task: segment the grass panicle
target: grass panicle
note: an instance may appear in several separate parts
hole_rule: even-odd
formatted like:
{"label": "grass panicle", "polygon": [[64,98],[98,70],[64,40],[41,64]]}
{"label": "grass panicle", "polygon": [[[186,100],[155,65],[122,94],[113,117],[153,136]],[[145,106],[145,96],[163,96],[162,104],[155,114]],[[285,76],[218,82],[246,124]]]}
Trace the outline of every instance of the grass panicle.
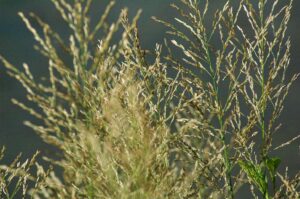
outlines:
{"label": "grass panicle", "polygon": [[[24,64],[22,71],[0,55],[0,59],[9,74],[21,83],[27,92],[27,99],[37,105],[35,109],[15,99],[11,101],[41,121],[38,125],[26,120],[25,125],[31,127],[45,142],[54,146],[63,154],[55,160],[44,157],[52,167],[46,169],[35,160],[37,155],[21,164],[19,157],[10,165],[0,167],[0,198],[12,198],[22,196],[36,198],[223,198],[236,198],[242,187],[247,187],[254,198],[300,198],[300,173],[293,178],[286,173],[280,174],[277,168],[283,163],[271,152],[298,140],[299,136],[291,139],[277,147],[273,145],[273,137],[280,127],[279,118],[284,106],[284,102],[291,86],[299,74],[288,78],[287,71],[290,62],[290,39],[286,34],[292,6],[291,0],[283,4],[278,0],[226,0],[217,7],[208,1],[182,0],[170,6],[179,13],[171,22],[154,17],[153,19],[167,28],[165,44],[157,44],[154,50],[143,49],[137,26],[141,11],[129,20],[127,9],[123,9],[113,24],[107,21],[115,2],[111,0],[96,24],[91,26],[89,15],[93,0],[51,0],[71,31],[68,42],[64,40],[54,29],[35,14],[18,13],[36,41],[36,48],[48,61],[49,75],[46,82],[39,81],[30,71],[30,67]],[[32,25],[33,21],[41,27],[41,33]],[[62,170],[62,176],[57,176],[56,169]]]}

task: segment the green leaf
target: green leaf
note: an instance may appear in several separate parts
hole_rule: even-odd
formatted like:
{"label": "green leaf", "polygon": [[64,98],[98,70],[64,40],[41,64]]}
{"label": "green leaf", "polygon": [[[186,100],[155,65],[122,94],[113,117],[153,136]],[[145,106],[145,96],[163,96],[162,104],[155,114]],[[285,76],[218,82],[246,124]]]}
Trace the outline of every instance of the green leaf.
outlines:
{"label": "green leaf", "polygon": [[259,166],[254,164],[251,162],[247,162],[240,160],[238,162],[242,170],[246,173],[248,177],[258,188],[261,192],[261,193],[265,194],[267,190],[268,185],[267,184],[265,181],[264,176],[262,172],[260,167]]}
{"label": "green leaf", "polygon": [[272,158],[267,157],[265,161],[266,166],[268,169],[272,182],[274,190],[275,190],[276,171],[277,171],[279,164],[280,166],[281,161],[280,159],[276,157]]}

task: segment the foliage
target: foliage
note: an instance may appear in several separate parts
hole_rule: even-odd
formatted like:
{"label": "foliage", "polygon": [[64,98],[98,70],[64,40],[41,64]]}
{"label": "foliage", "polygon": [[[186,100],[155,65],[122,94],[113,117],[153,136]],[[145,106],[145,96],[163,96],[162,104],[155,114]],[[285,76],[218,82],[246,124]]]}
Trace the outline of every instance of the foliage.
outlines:
{"label": "foliage", "polygon": [[[269,153],[274,149],[272,139],[279,127],[278,120],[290,87],[297,77],[287,78],[286,74],[290,59],[290,40],[285,36],[292,6],[291,0],[283,5],[279,1],[261,0],[254,1],[244,0],[227,0],[219,10],[209,5],[209,1],[182,0],[177,4],[170,5],[180,14],[175,23],[153,18],[168,28],[168,38],[164,45],[157,44],[155,50],[146,50],[142,48],[137,27],[140,11],[130,21],[125,8],[114,23],[108,24],[107,18],[115,2],[111,0],[95,26],[91,28],[89,14],[93,0],[51,0],[72,32],[67,43],[47,23],[32,13],[27,18],[22,12],[20,15],[27,27],[32,33],[38,45],[35,47],[47,58],[49,73],[48,82],[42,83],[35,79],[25,63],[23,72],[0,55],[8,74],[17,79],[27,91],[27,98],[38,106],[38,111],[14,99],[14,103],[40,120],[42,125],[24,122],[30,127],[46,142],[57,147],[64,155],[58,160],[47,159],[52,166],[62,169],[63,175],[60,179],[52,169],[47,170],[37,163],[35,157],[20,165],[18,157],[11,165],[0,167],[1,174],[0,197],[13,198],[19,192],[23,197],[44,198],[235,198],[242,186],[250,185],[249,190],[254,198],[299,198],[300,172],[293,179],[289,179],[287,174],[281,175],[277,170],[282,161]],[[32,19],[43,29],[41,34],[32,25]],[[28,187],[28,181],[34,182],[34,186]],[[15,184],[11,194],[8,187]],[[245,19],[248,24],[242,23],[241,19]],[[209,13],[216,13],[213,18]],[[94,43],[99,40],[98,46]]]}

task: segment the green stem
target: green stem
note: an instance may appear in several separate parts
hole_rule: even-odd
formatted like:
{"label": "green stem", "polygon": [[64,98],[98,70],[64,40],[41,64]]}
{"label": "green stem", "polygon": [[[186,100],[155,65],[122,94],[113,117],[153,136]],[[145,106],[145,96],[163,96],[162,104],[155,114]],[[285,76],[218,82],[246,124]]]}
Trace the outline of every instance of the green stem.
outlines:
{"label": "green stem", "polygon": [[[266,137],[265,122],[265,118],[266,104],[264,94],[265,96],[265,80],[264,76],[265,70],[265,52],[264,54],[265,48],[265,40],[263,34],[262,36],[260,45],[261,53],[260,57],[261,73],[261,99],[263,103],[261,107],[261,128],[263,145],[266,144]],[[260,0],[261,6],[260,15],[261,31],[263,31],[264,27],[264,10],[265,0]],[[267,156],[266,152],[262,146],[262,152],[261,150],[262,157],[263,162],[266,156]]]}
{"label": "green stem", "polygon": [[[267,103],[264,95],[265,95],[265,79],[264,75],[265,71],[265,45],[266,45],[264,36],[262,33],[262,36],[260,44],[260,49],[261,53],[260,57],[261,73],[261,98],[263,105],[262,103],[261,110],[261,123],[262,141],[263,141],[261,149],[262,162],[265,166],[266,164],[267,151],[265,149],[264,145],[265,145],[267,140],[266,139],[265,121],[266,103]],[[260,21],[261,31],[263,32],[265,27],[264,20],[264,12],[265,0],[260,0],[261,5],[260,12]],[[268,188],[267,187],[265,191],[263,194],[265,199],[269,199],[270,198],[268,190]],[[263,177],[265,179],[266,179],[266,175],[265,171]],[[268,185],[268,181],[266,180],[266,185]]]}
{"label": "green stem", "polygon": [[224,154],[223,152],[225,165],[226,173],[226,183],[229,188],[228,189],[230,196],[231,199],[235,198],[234,197],[233,186],[231,172],[231,164],[229,156],[228,148],[226,143],[225,134],[224,130],[222,129],[224,128],[223,121],[223,112],[221,106],[221,104],[219,98],[219,92],[218,90],[216,78],[215,79],[216,74],[212,74],[215,72],[213,69],[209,50],[207,44],[205,49],[207,56],[208,61],[210,69],[211,75],[213,82],[213,87],[215,94],[215,100],[216,100],[218,105],[220,108],[220,110],[218,110],[218,120],[221,132],[220,131],[222,143],[224,146]]}

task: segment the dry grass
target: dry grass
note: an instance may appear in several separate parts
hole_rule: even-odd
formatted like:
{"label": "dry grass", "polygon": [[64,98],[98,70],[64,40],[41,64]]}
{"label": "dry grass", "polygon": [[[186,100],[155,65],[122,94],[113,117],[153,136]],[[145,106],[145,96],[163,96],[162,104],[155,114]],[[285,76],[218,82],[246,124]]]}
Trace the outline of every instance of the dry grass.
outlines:
{"label": "dry grass", "polygon": [[[35,110],[14,99],[13,103],[24,109],[41,121],[43,125],[39,126],[28,121],[24,123],[31,127],[46,142],[57,147],[64,154],[60,161],[48,160],[49,163],[63,170],[63,178],[58,178],[52,169],[46,170],[33,159],[20,165],[18,157],[12,165],[0,167],[1,174],[0,191],[0,198],[14,198],[19,192],[23,197],[42,198],[234,198],[242,186],[247,186],[254,198],[300,198],[300,179],[299,172],[292,180],[285,174],[278,174],[277,169],[281,161],[270,153],[274,148],[272,140],[274,133],[279,129],[278,120],[290,87],[297,77],[287,78],[286,74],[290,59],[290,41],[286,34],[292,3],[290,0],[283,5],[277,0],[236,1],[228,0],[217,10],[209,5],[208,1],[182,0],[171,6],[178,11],[180,17],[171,22],[153,18],[168,28],[168,39],[163,46],[158,44],[153,51],[142,49],[136,25],[140,12],[130,21],[127,17],[127,9],[123,10],[117,20],[111,24],[107,23],[107,18],[115,2],[111,1],[95,27],[90,27],[89,10],[93,0],[51,0],[72,31],[68,41],[64,41],[50,26],[32,13],[28,17],[21,13],[21,17],[37,42],[37,48],[49,61],[49,81],[45,84],[38,82],[32,75],[27,64],[22,72],[4,58],[0,57],[9,74],[18,80],[27,91],[27,98],[38,106],[40,110]],[[43,33],[39,34],[31,24],[33,19],[41,26]],[[111,41],[118,31],[122,33],[117,43]],[[241,18],[247,19],[247,26],[243,25]],[[28,187],[28,181],[34,182],[34,186]],[[64,49],[64,57],[57,49]],[[68,63],[65,55],[73,62]],[[216,13],[212,18],[209,13]]]}

